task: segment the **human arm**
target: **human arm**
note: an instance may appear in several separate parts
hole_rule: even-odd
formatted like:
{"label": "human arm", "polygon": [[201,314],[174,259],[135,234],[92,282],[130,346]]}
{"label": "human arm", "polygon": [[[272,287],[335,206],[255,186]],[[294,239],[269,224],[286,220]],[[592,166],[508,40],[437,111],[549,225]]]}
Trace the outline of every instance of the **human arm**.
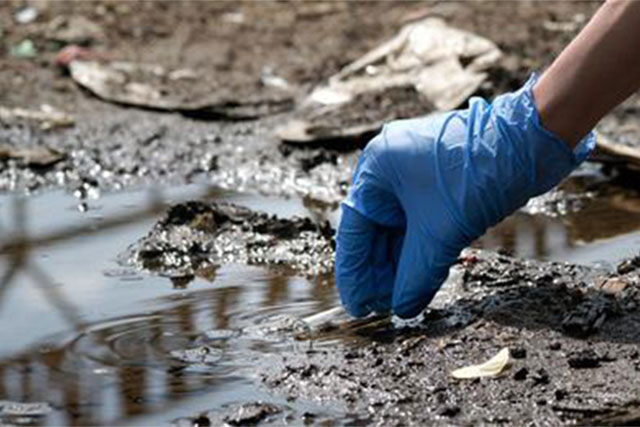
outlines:
{"label": "human arm", "polygon": [[607,0],[574,40],[570,43],[542,76],[533,91],[542,122],[546,128],[556,133],[572,147],[593,128],[604,115],[627,98],[640,87],[640,1],[630,0]]}

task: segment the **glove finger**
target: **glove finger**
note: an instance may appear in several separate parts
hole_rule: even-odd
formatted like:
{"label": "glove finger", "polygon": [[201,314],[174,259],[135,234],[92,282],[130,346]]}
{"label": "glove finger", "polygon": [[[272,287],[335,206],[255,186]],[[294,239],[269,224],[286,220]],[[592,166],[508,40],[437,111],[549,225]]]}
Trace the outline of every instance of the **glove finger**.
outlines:
{"label": "glove finger", "polygon": [[416,316],[425,309],[448,275],[449,268],[456,260],[458,254],[448,248],[441,245],[417,222],[409,221],[403,243],[394,284],[392,305],[394,313],[403,318],[411,318]]}
{"label": "glove finger", "polygon": [[384,313],[391,310],[392,295],[397,263],[404,233],[404,229],[398,229],[381,226],[377,226],[377,230],[374,244],[372,264],[374,277],[371,293],[375,296],[375,300],[371,301],[372,310],[378,313]]}
{"label": "glove finger", "polygon": [[[377,309],[384,307],[378,302],[384,292],[376,273],[383,274],[383,277],[392,278],[392,274],[384,270],[381,260],[387,252],[387,246],[379,226],[358,212],[343,203],[342,208],[342,214],[336,240],[336,280],[339,290],[341,301],[349,313],[357,317],[362,317]],[[387,300],[391,297],[392,281],[387,284]]]}

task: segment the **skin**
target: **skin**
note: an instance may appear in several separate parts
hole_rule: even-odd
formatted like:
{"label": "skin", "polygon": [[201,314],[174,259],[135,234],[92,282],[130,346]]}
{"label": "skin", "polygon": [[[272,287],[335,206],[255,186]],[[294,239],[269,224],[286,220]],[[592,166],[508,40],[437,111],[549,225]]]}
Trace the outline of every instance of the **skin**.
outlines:
{"label": "skin", "polygon": [[597,123],[606,114],[640,88],[640,0],[608,0],[597,12],[581,32],[564,50],[540,79],[533,90],[535,100],[543,125],[548,129],[555,133],[573,148]]}

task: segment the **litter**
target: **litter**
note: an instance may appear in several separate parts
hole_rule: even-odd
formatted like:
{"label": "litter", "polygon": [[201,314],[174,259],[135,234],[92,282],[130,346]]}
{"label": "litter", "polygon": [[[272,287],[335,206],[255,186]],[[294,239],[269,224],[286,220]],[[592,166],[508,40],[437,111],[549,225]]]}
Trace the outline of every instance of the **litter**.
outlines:
{"label": "litter", "polygon": [[491,41],[471,33],[450,27],[440,18],[431,17],[405,25],[395,37],[345,67],[322,85],[316,88],[301,105],[297,118],[276,129],[276,135],[283,141],[293,143],[323,142],[367,139],[380,129],[386,121],[429,114],[435,111],[443,111],[458,107],[481,86],[487,77],[486,71],[497,63],[502,54],[498,47]]}
{"label": "litter", "polygon": [[51,406],[45,402],[23,403],[4,400],[0,400],[0,416],[9,416],[32,417],[38,417],[46,415],[53,411],[52,410]]}
{"label": "litter", "polygon": [[35,167],[48,167],[53,165],[64,159],[66,155],[46,147],[40,146],[28,148],[17,148],[6,145],[0,145],[0,161],[13,159],[22,161],[26,166]]}
{"label": "litter", "polygon": [[640,167],[640,148],[630,146],[615,142],[598,132],[596,142],[598,152],[622,160],[627,163],[636,167],[636,168]]}
{"label": "litter", "polygon": [[493,42],[469,32],[463,31],[449,26],[440,18],[431,17],[404,26],[397,36],[348,65],[329,79],[328,85],[318,88],[310,95],[309,100],[321,103],[347,102],[357,95],[374,90],[412,85],[440,110],[448,110],[457,107],[471,95],[488,76],[483,72],[494,65],[501,56],[501,51]]}
{"label": "litter", "polygon": [[104,100],[120,104],[158,110],[175,111],[204,118],[248,119],[283,111],[291,107],[293,99],[289,92],[278,88],[247,84],[237,87],[210,80],[193,70],[185,69],[169,70],[157,65],[115,61],[111,62],[72,60],[68,65],[71,76],[78,84]]}
{"label": "litter", "polygon": [[468,366],[452,371],[451,374],[454,378],[461,379],[470,379],[484,377],[490,377],[497,376],[504,372],[509,365],[511,360],[509,350],[508,348],[504,348],[493,357],[487,361],[481,364]]}
{"label": "litter", "polygon": [[33,7],[26,7],[21,9],[14,14],[15,21],[20,24],[27,24],[32,22],[36,20],[38,16],[38,10]]}
{"label": "litter", "polygon": [[26,39],[16,45],[11,46],[10,51],[11,56],[19,58],[32,58],[37,55],[37,51],[34,44],[32,40]]}
{"label": "litter", "polygon": [[40,124],[41,129],[46,130],[58,127],[72,126],[75,122],[72,116],[49,105],[43,104],[39,110],[35,110],[19,108],[12,109],[0,106],[0,122],[9,124],[13,124],[20,121],[32,121]]}

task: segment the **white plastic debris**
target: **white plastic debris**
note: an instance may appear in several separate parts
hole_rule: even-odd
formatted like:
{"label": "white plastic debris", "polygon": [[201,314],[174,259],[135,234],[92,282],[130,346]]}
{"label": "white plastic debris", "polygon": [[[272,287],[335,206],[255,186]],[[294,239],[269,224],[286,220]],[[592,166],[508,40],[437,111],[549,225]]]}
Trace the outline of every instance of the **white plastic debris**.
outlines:
{"label": "white plastic debris", "polygon": [[26,7],[21,9],[14,14],[14,17],[17,23],[22,24],[27,24],[33,22],[38,16],[38,10],[33,7]]}
{"label": "white plastic debris", "polygon": [[484,377],[492,377],[497,376],[504,372],[509,366],[511,361],[509,349],[505,347],[501,350],[493,357],[487,361],[481,364],[468,366],[452,371],[451,374],[455,379],[470,379]]}
{"label": "white plastic debris", "polygon": [[397,36],[343,68],[340,72],[330,78],[328,84],[318,88],[310,95],[309,100],[323,104],[332,104],[349,101],[359,94],[370,91],[403,86],[411,84],[440,110],[456,108],[472,94],[488,76],[483,72],[496,63],[502,54],[499,48],[491,41],[469,32],[450,27],[440,18],[431,17],[404,26]]}
{"label": "white plastic debris", "polygon": [[118,61],[105,62],[101,61],[73,60],[67,65],[71,76],[79,85],[85,88],[101,99],[115,103],[158,110],[177,111],[202,117],[252,118],[289,109],[292,103],[292,97],[290,92],[274,86],[269,86],[240,93],[235,89],[216,81],[215,76],[204,76],[193,70],[183,68],[174,70],[165,69],[159,65]]}
{"label": "white plastic debris", "polygon": [[35,122],[39,123],[41,128],[46,130],[58,127],[72,126],[74,123],[74,117],[49,105],[43,104],[39,110],[26,109],[20,108],[8,108],[0,106],[0,122],[11,124],[21,120]]}

